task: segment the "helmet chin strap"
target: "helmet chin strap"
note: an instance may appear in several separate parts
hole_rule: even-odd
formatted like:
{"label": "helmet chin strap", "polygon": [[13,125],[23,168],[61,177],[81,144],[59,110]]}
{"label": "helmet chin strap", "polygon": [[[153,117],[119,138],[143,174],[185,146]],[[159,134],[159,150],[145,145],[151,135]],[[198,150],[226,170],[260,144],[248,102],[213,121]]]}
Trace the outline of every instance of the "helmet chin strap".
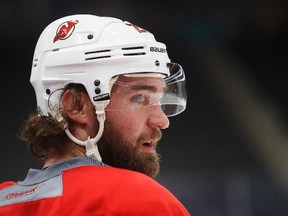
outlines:
{"label": "helmet chin strap", "polygon": [[102,161],[98,148],[97,143],[100,139],[103,133],[104,129],[105,114],[105,110],[104,110],[106,105],[105,102],[101,102],[103,103],[96,104],[96,109],[95,113],[96,113],[99,124],[99,129],[97,134],[94,138],[90,138],[90,135],[86,141],[82,141],[78,139],[70,132],[68,128],[65,131],[66,135],[70,138],[70,140],[79,145],[84,146],[85,146],[86,150],[86,155],[99,161]]}

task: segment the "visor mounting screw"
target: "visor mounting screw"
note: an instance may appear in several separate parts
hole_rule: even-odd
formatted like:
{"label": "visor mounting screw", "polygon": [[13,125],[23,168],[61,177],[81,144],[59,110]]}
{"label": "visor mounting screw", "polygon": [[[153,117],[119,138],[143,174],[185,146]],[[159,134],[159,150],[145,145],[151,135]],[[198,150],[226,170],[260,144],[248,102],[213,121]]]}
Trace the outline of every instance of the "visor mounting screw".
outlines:
{"label": "visor mounting screw", "polygon": [[46,89],[46,94],[49,95],[50,95],[51,92],[50,89]]}
{"label": "visor mounting screw", "polygon": [[156,66],[160,66],[160,62],[157,60],[156,59],[155,64]]}
{"label": "visor mounting screw", "polygon": [[100,94],[101,93],[101,89],[97,87],[95,90],[96,95],[97,94]]}
{"label": "visor mounting screw", "polygon": [[94,35],[93,37],[93,34],[90,34],[86,37],[90,40],[93,39]]}
{"label": "visor mounting screw", "polygon": [[101,85],[100,84],[100,79],[99,81],[98,79],[94,81],[94,85],[97,86]]}

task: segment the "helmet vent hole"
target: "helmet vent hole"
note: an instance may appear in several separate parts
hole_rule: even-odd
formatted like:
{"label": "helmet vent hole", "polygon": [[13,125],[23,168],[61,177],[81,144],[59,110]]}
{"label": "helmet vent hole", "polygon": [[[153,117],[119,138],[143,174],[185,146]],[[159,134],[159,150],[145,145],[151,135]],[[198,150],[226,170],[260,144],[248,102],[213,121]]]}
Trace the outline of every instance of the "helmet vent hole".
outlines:
{"label": "helmet vent hole", "polygon": [[106,52],[110,52],[112,50],[107,49],[105,50],[99,50],[95,51],[85,52],[85,55],[94,54]]}
{"label": "helmet vent hole", "polygon": [[130,53],[122,54],[125,56],[132,56],[143,55],[147,54],[144,52],[140,52],[142,53]]}
{"label": "helmet vent hole", "polygon": [[144,49],[144,47],[142,46],[138,46],[136,47],[126,47],[121,49],[124,50],[133,50],[140,49]]}
{"label": "helmet vent hole", "polygon": [[35,58],[34,61],[36,63],[33,63],[33,67],[37,67],[38,58]]}
{"label": "helmet vent hole", "polygon": [[95,57],[85,58],[86,61],[93,60],[106,58],[110,58],[112,56],[98,56],[100,57]]}
{"label": "helmet vent hole", "polygon": [[112,56],[108,55],[102,55],[102,53],[108,53],[112,51],[108,49],[104,49],[106,50],[100,50],[87,52],[84,54],[88,57],[84,59],[87,60],[85,61],[100,59],[106,58],[110,58]]}
{"label": "helmet vent hole", "polygon": [[143,52],[144,50],[144,46],[136,46],[134,47],[125,47],[121,49],[124,51],[128,51],[124,53],[123,56],[135,56],[144,55],[147,53]]}

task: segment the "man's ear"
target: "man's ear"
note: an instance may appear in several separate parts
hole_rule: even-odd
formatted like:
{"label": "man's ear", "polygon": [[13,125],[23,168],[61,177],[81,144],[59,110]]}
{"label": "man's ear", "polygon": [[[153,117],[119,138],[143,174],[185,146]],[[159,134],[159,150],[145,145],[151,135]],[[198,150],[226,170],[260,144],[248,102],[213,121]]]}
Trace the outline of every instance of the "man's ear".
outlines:
{"label": "man's ear", "polygon": [[65,91],[65,92],[62,96],[61,101],[66,112],[68,117],[73,121],[82,124],[86,124],[89,120],[91,113],[91,112],[95,112],[92,104],[87,94],[86,94],[82,92],[78,93],[75,93],[73,89],[69,89]]}

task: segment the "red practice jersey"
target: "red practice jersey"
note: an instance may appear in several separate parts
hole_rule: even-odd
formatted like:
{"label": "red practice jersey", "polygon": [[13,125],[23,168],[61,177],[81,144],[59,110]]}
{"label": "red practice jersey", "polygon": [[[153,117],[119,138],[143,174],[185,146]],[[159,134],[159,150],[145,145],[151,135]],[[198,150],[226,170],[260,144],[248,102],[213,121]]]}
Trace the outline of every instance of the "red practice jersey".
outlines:
{"label": "red practice jersey", "polygon": [[0,184],[0,215],[7,216],[75,216],[130,216],[134,215],[145,216],[179,216],[190,215],[183,205],[165,188],[151,178],[143,174],[137,172],[100,165],[96,165],[90,158],[82,157],[65,160],[44,170],[39,170],[31,169],[24,181],[15,183],[9,182]]}

